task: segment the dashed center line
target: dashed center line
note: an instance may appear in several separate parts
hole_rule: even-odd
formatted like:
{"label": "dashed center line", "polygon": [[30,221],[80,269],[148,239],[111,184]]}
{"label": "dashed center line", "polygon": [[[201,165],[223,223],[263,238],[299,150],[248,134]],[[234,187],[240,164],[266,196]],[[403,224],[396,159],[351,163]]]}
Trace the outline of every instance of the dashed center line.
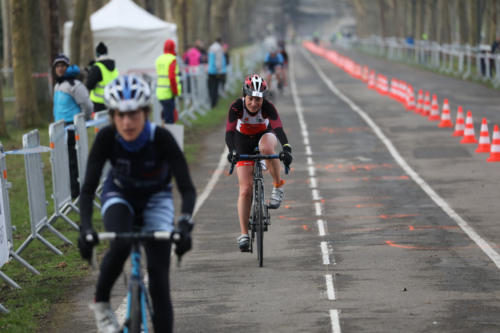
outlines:
{"label": "dashed center line", "polygon": [[[316,216],[321,217],[323,214],[321,203],[321,198],[316,177],[316,167],[311,156],[312,152],[309,140],[309,136],[306,124],[304,120],[302,105],[298,94],[295,80],[293,55],[291,58],[290,75],[290,85],[297,115],[301,129],[307,162],[308,167],[309,183],[311,190]],[[329,312],[331,321],[332,333],[341,333],[340,329],[339,314],[338,310],[332,309]],[[326,274],[325,277],[326,287],[328,299],[332,301],[336,299],[334,286],[333,283],[333,276],[330,274]],[[322,259],[324,265],[330,265],[330,255],[327,241],[321,241],[320,244]],[[325,220],[318,218],[317,222],[318,228],[318,233],[320,237],[324,237],[326,235],[325,226]],[[333,265],[335,261],[332,255]]]}

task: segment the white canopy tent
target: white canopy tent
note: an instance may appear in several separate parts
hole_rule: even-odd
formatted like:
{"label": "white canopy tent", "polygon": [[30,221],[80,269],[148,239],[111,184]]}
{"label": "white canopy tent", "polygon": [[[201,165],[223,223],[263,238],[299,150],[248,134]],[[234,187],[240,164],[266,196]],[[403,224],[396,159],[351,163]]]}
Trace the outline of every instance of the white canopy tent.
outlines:
{"label": "white canopy tent", "polygon": [[[163,46],[166,39],[171,38],[177,43],[176,33],[177,25],[163,21],[140,7],[131,0],[111,0],[109,3],[91,15],[90,22],[93,35],[94,48],[101,40],[107,46],[109,57],[115,60],[118,70],[122,73],[138,71],[143,72],[149,72],[154,71],[156,58],[163,53]],[[70,42],[72,22],[66,22],[64,26],[64,39],[63,43],[64,53],[70,56]]]}

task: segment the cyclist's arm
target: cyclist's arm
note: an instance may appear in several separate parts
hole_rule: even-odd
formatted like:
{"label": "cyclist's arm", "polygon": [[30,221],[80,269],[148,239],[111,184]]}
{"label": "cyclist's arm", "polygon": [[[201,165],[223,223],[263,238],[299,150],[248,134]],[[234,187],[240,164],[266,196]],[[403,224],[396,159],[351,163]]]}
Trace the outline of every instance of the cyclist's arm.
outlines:
{"label": "cyclist's arm", "polygon": [[196,197],[196,191],[191,179],[187,163],[184,156],[175,139],[167,130],[158,127],[155,132],[155,141],[159,144],[155,145],[162,150],[160,153],[165,156],[169,166],[176,181],[177,186],[182,198],[181,214],[187,214],[192,215],[194,209]]}
{"label": "cyclist's arm", "polygon": [[286,134],[283,129],[282,123],[280,119],[279,115],[276,109],[272,103],[264,99],[264,103],[262,107],[263,110],[266,114],[269,120],[269,124],[272,129],[276,135],[282,146],[288,143],[288,140]]}
{"label": "cyclist's arm", "polygon": [[109,155],[108,151],[112,144],[114,137],[113,131],[111,127],[105,127],[99,131],[97,135],[89,155],[86,170],[84,181],[80,195],[80,224],[83,229],[91,229],[92,223],[93,201],[95,192],[98,186],[103,167],[106,160]]}
{"label": "cyclist's arm", "polygon": [[226,132],[225,139],[227,147],[230,151],[234,151],[235,149],[234,137],[239,113],[243,106],[242,103],[243,103],[241,99],[237,99],[230,107],[229,109],[226,127]]}

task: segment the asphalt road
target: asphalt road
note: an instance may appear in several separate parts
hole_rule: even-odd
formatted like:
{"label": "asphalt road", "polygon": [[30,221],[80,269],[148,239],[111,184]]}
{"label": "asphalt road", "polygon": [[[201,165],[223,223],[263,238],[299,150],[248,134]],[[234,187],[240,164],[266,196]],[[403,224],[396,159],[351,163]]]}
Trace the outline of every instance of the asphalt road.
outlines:
{"label": "asphalt road", "polygon": [[[436,125],[417,115],[405,112],[400,104],[379,95],[326,60],[295,48],[291,52],[290,85],[276,103],[293,149],[293,170],[287,178],[285,200],[281,208],[272,212],[272,224],[265,236],[264,267],[258,268],[256,254],[240,253],[235,242],[239,232],[236,207],[238,189],[236,176],[222,174],[197,213],[193,251],[187,255],[181,267],[172,267],[171,280],[176,332],[496,332],[500,331],[500,301],[498,247],[500,236],[497,204],[500,163],[485,163],[487,156],[474,153],[475,145],[463,145],[446,129],[438,129]],[[394,75],[450,99],[453,118],[458,104],[477,110],[474,117],[486,116],[493,121],[498,120],[493,104],[500,102],[499,94],[481,86],[346,51],[339,51],[389,76]],[[193,169],[194,180],[201,194],[217,165],[224,148],[224,128],[206,137],[201,163]],[[79,303],[91,300],[91,294],[81,291]],[[114,303],[120,302],[124,289],[116,289]],[[72,332],[79,332],[77,324],[85,318],[74,318]]]}

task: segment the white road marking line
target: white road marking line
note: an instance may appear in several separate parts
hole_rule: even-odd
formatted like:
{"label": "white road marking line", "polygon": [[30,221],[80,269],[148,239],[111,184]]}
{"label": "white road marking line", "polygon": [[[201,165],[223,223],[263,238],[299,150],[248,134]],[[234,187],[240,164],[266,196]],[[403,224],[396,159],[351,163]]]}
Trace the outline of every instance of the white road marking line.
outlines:
{"label": "white road marking line", "polygon": [[323,264],[325,265],[329,265],[330,263],[329,253],[328,246],[326,241],[322,241],[320,244],[321,251],[322,255]]}
{"label": "white road marking line", "polygon": [[325,277],[327,288],[327,295],[329,300],[336,300],[335,291],[334,289],[333,278],[331,274],[326,274]]}
{"label": "white road marking line", "polygon": [[307,164],[310,165],[314,165],[313,160],[311,157],[307,157]]}
{"label": "white road marking line", "polygon": [[321,204],[320,202],[315,202],[315,210],[316,216],[320,216],[322,215],[322,211]]}
{"label": "white road marking line", "polygon": [[316,189],[312,189],[312,197],[314,201],[321,200],[321,198],[319,194],[319,191]]}
{"label": "white road marking line", "polygon": [[228,153],[228,148],[225,146],[224,150],[220,156],[218,164],[211,177],[209,181],[205,187],[203,191],[198,197],[196,203],[194,210],[193,215],[194,217],[205,201],[209,196],[215,185],[218,181],[220,177],[223,172],[224,166],[228,163],[226,157]]}
{"label": "white road marking line", "polygon": [[313,166],[309,166],[308,169],[309,175],[310,177],[314,177],[315,175],[315,168]]}
{"label": "white road marking line", "polygon": [[309,145],[309,141],[308,137],[303,137],[303,143],[306,147],[307,146]]}
{"label": "white road marking line", "polygon": [[305,151],[306,155],[312,155],[312,153],[311,149],[309,145],[305,146]]}
{"label": "white road marking line", "polygon": [[311,179],[310,177],[310,188],[317,188],[317,183],[316,178],[312,177]]}
{"label": "white road marking line", "polygon": [[318,232],[319,236],[324,236],[326,235],[325,231],[324,222],[322,219],[318,219],[317,222],[318,228]]}
{"label": "white road marking line", "polygon": [[300,50],[315,69],[319,75],[331,91],[341,99],[369,125],[377,136],[384,144],[394,159],[412,179],[416,183],[420,186],[433,201],[462,229],[493,262],[500,270],[500,255],[493,249],[491,245],[478,234],[454,209],[450,207],[448,203],[434,191],[417,172],[412,169],[397,150],[389,139],[385,135],[377,124],[373,121],[369,115],[336,88],[332,82],[319,67],[309,54],[301,48]]}
{"label": "white road marking line", "polygon": [[330,310],[330,314],[332,329],[332,333],[341,333],[339,318],[339,314],[338,310],[332,309]]}

